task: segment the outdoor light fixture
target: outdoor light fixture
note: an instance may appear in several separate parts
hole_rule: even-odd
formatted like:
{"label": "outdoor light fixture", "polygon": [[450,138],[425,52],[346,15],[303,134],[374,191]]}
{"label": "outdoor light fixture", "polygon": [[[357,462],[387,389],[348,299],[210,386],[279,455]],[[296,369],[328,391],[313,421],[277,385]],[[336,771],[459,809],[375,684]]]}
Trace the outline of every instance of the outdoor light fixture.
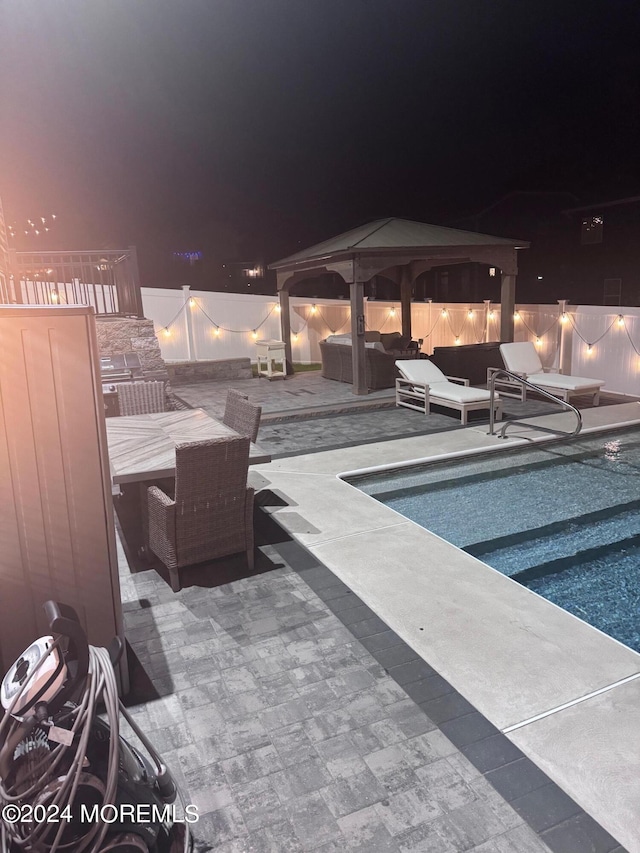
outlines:
{"label": "outdoor light fixture", "polygon": [[537,275],[537,280],[543,280],[543,276],[539,275],[538,277]]}
{"label": "outdoor light fixture", "polygon": [[496,268],[494,267],[490,267],[489,270],[489,276],[494,277],[495,277],[496,273]]}

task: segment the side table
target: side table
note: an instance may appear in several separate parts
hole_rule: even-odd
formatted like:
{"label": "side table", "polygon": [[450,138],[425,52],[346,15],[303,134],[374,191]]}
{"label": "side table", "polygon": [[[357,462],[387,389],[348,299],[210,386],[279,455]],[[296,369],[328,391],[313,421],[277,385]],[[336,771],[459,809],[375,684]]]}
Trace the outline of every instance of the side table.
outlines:
{"label": "side table", "polygon": [[[277,340],[258,340],[256,343],[257,355],[257,363],[258,377],[266,376],[269,380],[275,378],[286,378],[285,342]],[[280,369],[275,368],[275,363],[280,363]]]}

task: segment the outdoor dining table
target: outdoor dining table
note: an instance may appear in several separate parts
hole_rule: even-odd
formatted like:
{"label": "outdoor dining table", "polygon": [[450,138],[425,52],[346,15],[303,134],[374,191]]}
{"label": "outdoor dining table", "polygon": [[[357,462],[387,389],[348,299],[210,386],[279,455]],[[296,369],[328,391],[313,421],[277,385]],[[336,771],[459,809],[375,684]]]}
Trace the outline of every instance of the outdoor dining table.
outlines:
{"label": "outdoor dining table", "polygon": [[[211,438],[236,437],[236,432],[210,416],[202,408],[179,411],[107,418],[106,425],[113,495],[121,495],[116,504],[117,513],[122,528],[124,548],[130,563],[135,558],[144,559],[148,557],[145,541],[143,503],[146,499],[146,488],[154,483],[175,477],[175,449],[177,444]],[[249,465],[270,462],[271,456],[254,443],[250,444]]]}
{"label": "outdoor dining table", "polygon": [[[238,436],[235,431],[210,416],[202,409],[188,410],[110,418],[106,419],[107,435],[112,481],[113,486],[125,484],[175,477],[175,448],[178,443],[197,441],[203,439]],[[250,446],[249,465],[271,462],[271,456],[253,442]]]}

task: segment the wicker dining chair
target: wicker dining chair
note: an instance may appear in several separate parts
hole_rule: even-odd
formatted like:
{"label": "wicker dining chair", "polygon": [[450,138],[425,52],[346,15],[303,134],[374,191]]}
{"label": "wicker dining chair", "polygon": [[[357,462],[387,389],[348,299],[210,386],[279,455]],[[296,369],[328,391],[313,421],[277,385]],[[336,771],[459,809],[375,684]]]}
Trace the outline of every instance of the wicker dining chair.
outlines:
{"label": "wicker dining chair", "polygon": [[129,383],[120,383],[116,385],[120,416],[127,416],[162,412],[166,411],[165,383],[161,381],[140,381]]}
{"label": "wicker dining chair", "polygon": [[253,404],[241,393],[233,389],[228,389],[225,410],[222,422],[240,435],[248,437],[250,441],[255,443],[259,430],[262,408]]}
{"label": "wicker dining chair", "polygon": [[254,501],[254,489],[247,486],[250,441],[247,437],[226,437],[176,445],[175,498],[170,498],[156,485],[147,489],[148,535],[150,549],[164,564],[169,572],[172,589],[177,592],[180,588],[179,568],[245,551],[250,571],[254,565],[253,505]]}

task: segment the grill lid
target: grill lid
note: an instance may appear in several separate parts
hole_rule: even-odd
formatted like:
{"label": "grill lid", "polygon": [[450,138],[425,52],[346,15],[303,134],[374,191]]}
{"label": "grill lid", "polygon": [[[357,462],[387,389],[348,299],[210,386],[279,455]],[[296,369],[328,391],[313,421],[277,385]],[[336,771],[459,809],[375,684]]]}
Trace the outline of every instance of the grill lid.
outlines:
{"label": "grill lid", "polygon": [[107,356],[100,357],[100,369],[102,382],[127,381],[132,381],[143,377],[142,370],[138,354],[133,352]]}

